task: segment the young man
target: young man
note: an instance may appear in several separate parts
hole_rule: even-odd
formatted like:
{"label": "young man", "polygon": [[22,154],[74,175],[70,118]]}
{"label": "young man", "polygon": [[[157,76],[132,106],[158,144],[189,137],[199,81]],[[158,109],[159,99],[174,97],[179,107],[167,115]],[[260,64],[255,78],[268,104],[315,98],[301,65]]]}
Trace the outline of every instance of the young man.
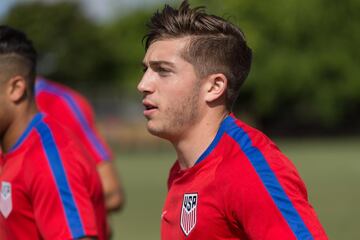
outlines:
{"label": "young man", "polygon": [[73,135],[51,118],[38,112],[34,98],[34,87],[36,63],[36,52],[30,40],[21,32],[6,26],[0,26],[0,142],[3,152],[0,163],[0,240],[37,239],[107,239],[107,233],[106,214],[101,184],[94,161],[90,161],[80,144],[74,139]]}
{"label": "young man", "polygon": [[137,88],[143,95],[144,114],[148,121],[147,128],[150,133],[170,141],[176,150],[177,160],[171,170],[168,182],[168,193],[163,209],[161,223],[161,238],[166,240],[181,239],[259,239],[328,239],[313,209],[308,201],[305,186],[293,165],[265,135],[237,119],[231,112],[231,108],[238,94],[240,87],[249,73],[252,54],[240,29],[222,18],[205,13],[203,8],[191,8],[185,0],[177,10],[166,5],[162,11],[154,14],[149,23],[149,31],[146,37],[146,52],[143,62],[145,68],[143,76]]}
{"label": "young man", "polygon": [[71,130],[72,133],[80,140],[89,154],[96,162],[97,168],[103,187],[105,198],[105,204],[108,212],[113,212],[121,209],[124,202],[123,189],[118,179],[118,175],[112,161],[112,154],[110,149],[101,137],[96,128],[93,110],[87,99],[78,92],[62,84],[39,77],[37,77],[35,85],[36,103],[40,111],[46,113]]}

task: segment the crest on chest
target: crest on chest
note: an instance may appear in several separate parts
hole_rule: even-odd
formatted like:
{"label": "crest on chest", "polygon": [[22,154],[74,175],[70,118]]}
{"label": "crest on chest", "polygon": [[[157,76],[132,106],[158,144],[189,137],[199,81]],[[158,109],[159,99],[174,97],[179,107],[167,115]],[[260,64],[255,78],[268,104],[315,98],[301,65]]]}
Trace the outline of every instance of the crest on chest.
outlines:
{"label": "crest on chest", "polygon": [[190,193],[188,194],[184,194],[181,212],[181,216],[180,225],[182,230],[187,237],[194,228],[196,224],[197,218],[198,193]]}
{"label": "crest on chest", "polygon": [[12,199],[11,197],[12,193],[11,188],[11,184],[8,182],[3,181],[1,182],[0,197],[0,211],[4,218],[7,218],[12,210]]}

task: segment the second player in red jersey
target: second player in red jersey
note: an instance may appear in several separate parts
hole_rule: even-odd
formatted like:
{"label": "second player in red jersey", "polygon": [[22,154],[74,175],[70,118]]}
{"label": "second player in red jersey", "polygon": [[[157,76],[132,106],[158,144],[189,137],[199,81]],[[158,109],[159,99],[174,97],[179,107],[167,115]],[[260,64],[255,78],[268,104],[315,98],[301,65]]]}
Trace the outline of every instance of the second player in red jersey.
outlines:
{"label": "second player in red jersey", "polygon": [[151,19],[145,45],[146,53],[143,60],[144,74],[137,88],[143,95],[144,114],[147,119],[147,128],[149,132],[171,142],[177,152],[177,159],[170,173],[168,184],[168,192],[161,217],[161,239],[166,240],[227,240],[328,239],[308,199],[305,186],[293,165],[265,135],[240,121],[230,111],[250,70],[252,53],[240,29],[222,18],[205,13],[204,8],[190,8],[188,1],[183,1],[178,10],[166,5],[163,10],[155,13]]}
{"label": "second player in red jersey", "polygon": [[96,165],[86,159],[86,153],[78,146],[78,142],[72,138],[72,134],[65,129],[50,117],[46,117],[39,113],[34,117],[18,140],[2,158],[2,173],[0,179],[2,189],[9,188],[9,199],[3,201],[4,206],[11,201],[11,205],[5,215],[0,218],[0,226],[6,230],[6,239],[73,239],[88,236],[96,236],[100,239],[105,240],[107,228],[105,216],[105,208],[100,179],[96,173]]}
{"label": "second player in red jersey", "polygon": [[112,154],[110,149],[97,131],[95,124],[94,114],[91,106],[88,101],[84,97],[74,90],[64,85],[46,79],[42,77],[37,77],[35,87],[36,99],[36,103],[40,111],[52,116],[72,131],[84,145],[97,164],[103,161],[108,161],[112,159]]}
{"label": "second player in red jersey", "polygon": [[103,185],[106,206],[108,211],[115,211],[121,209],[124,202],[123,189],[114,165],[112,161],[113,157],[110,148],[100,135],[96,128],[95,121],[94,112],[88,100],[78,92],[62,84],[48,80],[42,77],[37,77],[35,87],[36,103],[40,111],[45,113],[53,117],[72,132],[84,146],[88,154],[88,156],[96,161],[97,168]]}

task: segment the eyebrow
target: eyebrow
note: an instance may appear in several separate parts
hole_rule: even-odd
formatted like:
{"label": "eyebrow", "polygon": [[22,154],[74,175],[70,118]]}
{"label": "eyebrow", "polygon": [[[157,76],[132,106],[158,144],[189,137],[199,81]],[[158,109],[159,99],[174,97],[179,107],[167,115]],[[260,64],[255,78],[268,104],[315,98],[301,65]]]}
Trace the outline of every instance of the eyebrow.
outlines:
{"label": "eyebrow", "polygon": [[[156,67],[161,65],[165,65],[171,67],[175,67],[175,64],[171,62],[165,61],[150,61],[149,64],[151,67]],[[142,62],[142,65],[145,67],[147,67],[147,64],[144,62]]]}

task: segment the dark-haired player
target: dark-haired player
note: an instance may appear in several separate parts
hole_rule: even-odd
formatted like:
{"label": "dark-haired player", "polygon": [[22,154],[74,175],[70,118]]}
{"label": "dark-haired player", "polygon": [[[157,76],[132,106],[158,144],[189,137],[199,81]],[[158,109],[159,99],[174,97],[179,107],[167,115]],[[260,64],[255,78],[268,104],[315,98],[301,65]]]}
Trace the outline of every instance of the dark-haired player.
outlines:
{"label": "dark-haired player", "polygon": [[192,8],[184,0],[178,10],[166,5],[164,9],[155,13],[149,22],[149,30],[146,36],[146,53],[143,60],[144,74],[137,88],[143,95],[144,114],[148,121],[147,126],[150,133],[170,141],[176,150],[177,160],[171,170],[168,182],[168,193],[163,210],[161,224],[161,238],[165,240],[184,239],[193,240],[218,240],[253,239],[259,240],[298,239],[328,239],[313,209],[308,200],[305,186],[294,166],[264,134],[236,118],[231,112],[232,106],[238,95],[240,87],[245,80],[250,70],[252,53],[245,40],[244,35],[238,27],[219,17],[205,13],[204,8]]}
{"label": "dark-haired player", "polygon": [[90,161],[83,149],[73,135],[51,118],[38,112],[34,97],[34,87],[36,63],[36,52],[30,40],[21,31],[5,26],[0,26],[0,145],[3,151],[0,162],[0,239],[4,240],[43,239],[107,239],[107,233],[106,214],[101,183],[96,170],[95,161]]}

